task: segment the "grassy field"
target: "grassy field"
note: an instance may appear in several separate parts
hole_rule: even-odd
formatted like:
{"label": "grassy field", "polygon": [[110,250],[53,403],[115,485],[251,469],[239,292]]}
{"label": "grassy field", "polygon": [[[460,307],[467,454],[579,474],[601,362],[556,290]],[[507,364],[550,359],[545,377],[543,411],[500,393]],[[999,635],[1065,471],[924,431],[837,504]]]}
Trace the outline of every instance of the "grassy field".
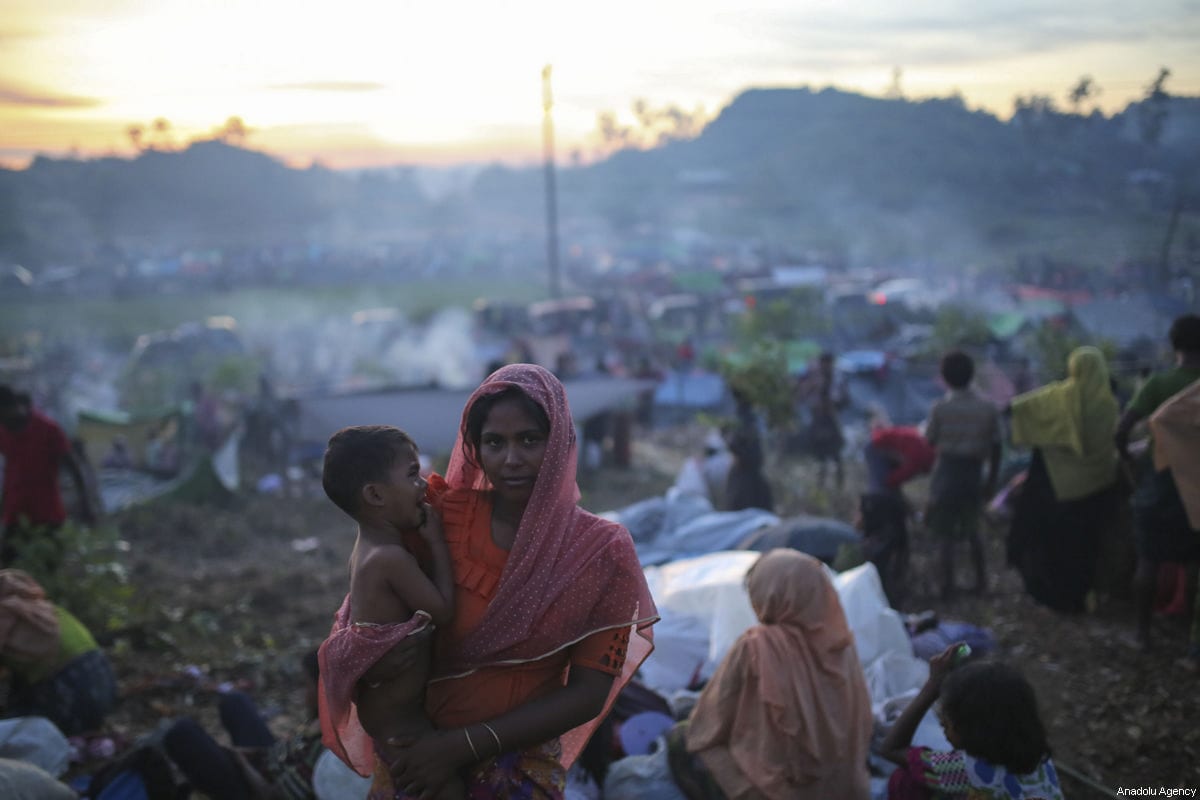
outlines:
{"label": "grassy field", "polygon": [[36,334],[46,339],[84,339],[121,347],[129,346],[140,334],[171,328],[183,322],[203,320],[211,316],[231,316],[241,325],[261,323],[283,325],[330,315],[348,314],[366,308],[394,307],[416,317],[450,306],[469,307],[479,297],[527,302],[545,297],[543,286],[526,282],[490,282],[473,280],[453,283],[436,281],[370,286],[273,288],[252,288],[227,292],[213,291],[118,298],[104,297],[0,297],[0,341]]}

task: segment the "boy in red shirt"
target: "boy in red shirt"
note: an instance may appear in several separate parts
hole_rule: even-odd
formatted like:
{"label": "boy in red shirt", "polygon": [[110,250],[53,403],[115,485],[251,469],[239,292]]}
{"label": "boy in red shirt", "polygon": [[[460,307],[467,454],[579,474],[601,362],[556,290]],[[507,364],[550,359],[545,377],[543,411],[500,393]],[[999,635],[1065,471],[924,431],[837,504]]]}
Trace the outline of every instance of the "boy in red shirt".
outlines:
{"label": "boy in red shirt", "polygon": [[37,538],[47,537],[54,543],[56,552],[47,558],[46,568],[54,569],[61,558],[61,546],[54,533],[67,518],[59,481],[59,469],[66,468],[75,482],[82,508],[81,516],[86,523],[94,522],[94,511],[91,507],[82,469],[61,427],[51,419],[33,408],[27,396],[16,393],[9,387],[0,385],[0,454],[5,461],[2,504],[0,508],[0,521],[3,525],[3,535],[0,541],[0,566],[10,566],[26,544]]}

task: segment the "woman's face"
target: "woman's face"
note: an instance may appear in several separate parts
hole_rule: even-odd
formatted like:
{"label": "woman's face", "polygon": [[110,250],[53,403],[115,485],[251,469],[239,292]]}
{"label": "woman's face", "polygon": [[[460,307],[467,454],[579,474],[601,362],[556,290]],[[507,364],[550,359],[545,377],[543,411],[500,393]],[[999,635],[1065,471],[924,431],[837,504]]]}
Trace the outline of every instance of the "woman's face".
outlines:
{"label": "woman's face", "polygon": [[482,427],[479,448],[479,456],[482,469],[494,488],[498,501],[523,506],[528,503],[543,461],[548,441],[548,434],[517,398],[504,398],[492,407]]}

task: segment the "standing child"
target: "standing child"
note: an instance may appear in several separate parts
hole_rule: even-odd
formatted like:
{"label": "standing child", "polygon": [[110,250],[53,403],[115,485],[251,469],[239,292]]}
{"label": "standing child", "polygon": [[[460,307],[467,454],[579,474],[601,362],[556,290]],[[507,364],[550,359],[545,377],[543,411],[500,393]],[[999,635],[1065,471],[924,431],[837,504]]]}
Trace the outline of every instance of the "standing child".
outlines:
{"label": "standing child", "polygon": [[[426,488],[415,443],[405,432],[390,426],[361,426],[342,429],[330,439],[324,458],[323,486],[330,499],[358,523],[358,534],[350,562],[350,590],[337,613],[331,633],[321,647],[321,719],[325,745],[362,776],[373,774],[376,753],[389,762],[388,738],[412,736],[433,729],[422,710],[430,660],[428,640],[421,646],[417,666],[390,680],[374,683],[363,681],[364,672],[397,643],[433,625],[448,625],[454,616],[453,569],[439,519],[425,502]],[[433,578],[427,576],[412,551],[423,543],[431,558]],[[445,797],[463,797],[464,790],[452,782],[443,793]],[[354,664],[353,670],[336,671],[329,664]]]}
{"label": "standing child", "polygon": [[[976,662],[957,668],[959,643],[931,659],[929,679],[884,738],[880,747],[882,756],[899,765],[888,782],[888,800],[967,798],[974,800],[1021,798],[1028,800],[1062,800],[1063,796],[1039,714],[1033,688],[1016,669],[998,662]],[[920,721],[940,697],[939,717],[953,750],[941,751],[909,746]]]}
{"label": "standing child", "polygon": [[[941,375],[948,388],[947,395],[932,407],[924,435],[938,453],[931,478],[927,525],[939,541],[941,553],[942,596],[945,600],[954,590],[953,558],[956,543],[964,539],[969,542],[975,573],[975,593],[982,593],[986,587],[984,554],[978,528],[983,495],[992,493],[998,473],[1001,453],[1001,423],[998,409],[971,388],[974,371],[974,360],[962,351],[951,351],[941,359]],[[983,463],[989,461],[988,475],[983,478]]]}
{"label": "standing child", "polygon": [[800,399],[809,405],[809,445],[811,452],[818,462],[818,484],[825,486],[827,466],[831,461],[834,467],[835,485],[839,492],[844,482],[844,468],[842,460],[842,452],[845,442],[838,411],[848,403],[848,397],[845,384],[837,371],[834,355],[828,351],[820,355],[816,367],[804,377],[797,389]]}
{"label": "standing child", "polygon": [[863,450],[868,472],[867,490],[861,495],[859,508],[864,554],[877,568],[887,598],[892,608],[898,608],[907,596],[908,528],[909,505],[902,488],[907,481],[932,469],[937,453],[917,428],[891,425],[882,412],[876,412],[871,421],[871,439]]}

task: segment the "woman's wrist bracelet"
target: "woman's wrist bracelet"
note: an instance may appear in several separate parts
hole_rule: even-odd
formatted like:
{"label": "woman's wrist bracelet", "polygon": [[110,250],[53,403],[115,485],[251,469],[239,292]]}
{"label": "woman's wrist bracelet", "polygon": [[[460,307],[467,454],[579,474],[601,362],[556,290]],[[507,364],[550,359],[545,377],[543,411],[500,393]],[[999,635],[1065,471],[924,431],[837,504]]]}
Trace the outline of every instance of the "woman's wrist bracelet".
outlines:
{"label": "woman's wrist bracelet", "polygon": [[482,760],[476,747],[473,742],[467,727],[463,727],[463,731],[467,741],[474,756],[476,763]]}
{"label": "woman's wrist bracelet", "polygon": [[489,723],[483,722],[485,723],[481,723],[491,734],[497,746],[497,757],[504,752],[499,736]]}

